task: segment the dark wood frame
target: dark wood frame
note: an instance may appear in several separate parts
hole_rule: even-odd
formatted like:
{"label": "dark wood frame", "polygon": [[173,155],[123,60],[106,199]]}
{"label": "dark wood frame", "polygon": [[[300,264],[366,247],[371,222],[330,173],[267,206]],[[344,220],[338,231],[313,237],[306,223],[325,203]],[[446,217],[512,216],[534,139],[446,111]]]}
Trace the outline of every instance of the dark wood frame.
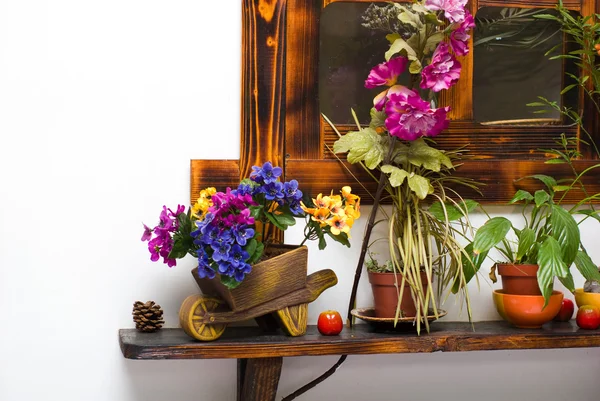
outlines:
{"label": "dark wood frame", "polygon": [[[222,189],[228,186],[237,186],[240,179],[248,176],[252,166],[268,161],[285,167],[285,179],[297,179],[306,193],[328,192],[343,185],[350,185],[363,195],[363,203],[370,202],[351,174],[356,175],[369,191],[374,192],[374,183],[361,168],[337,161],[327,150],[326,144],[331,144],[335,138],[319,115],[318,86],[319,16],[323,7],[335,1],[350,1],[369,2],[373,0],[243,0],[242,87],[241,144],[239,160],[192,160],[190,194],[192,203],[202,187],[213,186]],[[538,183],[522,181],[517,184],[515,180],[526,175],[542,173],[560,178],[572,176],[572,172],[563,165],[546,165],[541,157],[532,155],[540,148],[551,147],[555,136],[569,130],[559,126],[521,127],[483,126],[472,121],[472,56],[466,56],[461,61],[463,65],[462,77],[456,86],[443,95],[441,102],[453,105],[452,122],[447,132],[439,136],[438,142],[441,147],[452,148],[468,144],[473,159],[465,161],[456,174],[475,179],[484,184],[482,197],[466,189],[460,189],[461,194],[489,204],[507,202],[518,188],[534,190]],[[483,6],[552,8],[556,0],[471,0],[469,6],[473,12]],[[600,10],[597,0],[564,0],[565,6],[584,15]],[[596,162],[590,149],[582,149],[585,159],[575,162],[580,171]],[[585,182],[589,192],[600,192],[600,180],[591,173]],[[589,132],[598,132],[598,115],[590,120]],[[568,200],[575,201],[582,196],[574,192]],[[587,115],[593,114],[589,106],[584,105]]]}

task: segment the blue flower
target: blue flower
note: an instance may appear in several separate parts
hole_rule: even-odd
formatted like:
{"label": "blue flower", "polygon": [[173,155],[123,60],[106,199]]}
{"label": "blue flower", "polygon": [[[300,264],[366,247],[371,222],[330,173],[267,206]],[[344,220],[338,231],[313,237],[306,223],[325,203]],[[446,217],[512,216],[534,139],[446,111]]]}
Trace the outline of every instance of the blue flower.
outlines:
{"label": "blue flower", "polygon": [[252,186],[248,184],[241,183],[235,191],[234,189],[231,193],[236,196],[242,196],[247,195],[247,194],[252,196],[254,194],[254,190]]}
{"label": "blue flower", "polygon": [[298,184],[297,180],[292,180],[284,183],[284,187],[283,190],[285,197],[288,202],[290,202],[294,200],[298,201],[301,200],[303,195],[301,190],[298,189]]}
{"label": "blue flower", "polygon": [[289,205],[291,212],[295,215],[303,215],[304,213],[299,201],[295,200],[289,203]]}
{"label": "blue flower", "polygon": [[249,258],[249,255],[240,245],[236,244],[232,246],[229,260],[231,264],[234,268],[237,268],[244,265],[246,260]]}
{"label": "blue flower", "polygon": [[220,261],[218,264],[218,269],[220,274],[223,274],[231,276],[232,265],[227,261]]}
{"label": "blue flower", "polygon": [[211,246],[214,251],[213,255],[212,256],[213,260],[217,262],[222,261],[229,261],[230,258],[229,253],[231,246],[229,243],[224,243],[220,244],[215,243],[211,244]]}
{"label": "blue flower", "polygon": [[266,200],[276,200],[278,201],[284,198],[283,190],[283,184],[280,182],[273,182],[269,184],[268,184],[263,187],[265,195]]}
{"label": "blue flower", "polygon": [[219,231],[217,227],[211,226],[206,226],[206,228],[203,232],[203,235],[201,239],[201,242],[205,244],[210,245],[214,243],[219,237]]}
{"label": "blue flower", "polygon": [[243,226],[235,226],[233,229],[233,234],[235,237],[237,244],[244,246],[247,244],[247,240],[254,237],[255,231],[255,230],[245,225],[241,225]]}
{"label": "blue flower", "polygon": [[261,184],[266,184],[275,183],[282,173],[282,169],[279,167],[273,167],[270,162],[265,162],[262,167],[254,166],[252,167],[253,171],[250,176],[253,180]]}

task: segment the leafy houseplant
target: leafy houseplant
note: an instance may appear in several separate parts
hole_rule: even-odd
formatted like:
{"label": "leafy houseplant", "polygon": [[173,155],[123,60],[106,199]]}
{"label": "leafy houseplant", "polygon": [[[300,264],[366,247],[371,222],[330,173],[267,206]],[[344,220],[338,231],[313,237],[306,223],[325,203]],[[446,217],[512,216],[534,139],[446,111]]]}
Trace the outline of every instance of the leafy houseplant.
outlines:
{"label": "leafy houseplant", "polygon": [[235,190],[227,188],[225,192],[217,192],[214,187],[202,190],[196,203],[185,214],[185,207],[179,205],[175,211],[163,206],[158,225],[153,228],[144,225],[143,242],[147,240],[152,262],[161,259],[170,267],[176,265],[176,260],[189,254],[198,259],[198,278],[218,278],[228,289],[234,289],[242,283],[247,274],[251,274],[253,264],[259,261],[272,241],[268,236],[267,224],[271,224],[279,229],[284,230],[295,224],[297,217],[305,217],[305,237],[300,246],[310,239],[318,239],[320,250],[326,247],[326,236],[349,247],[349,232],[355,220],[360,217],[360,198],[352,193],[350,187],[342,188],[341,195],[319,196],[313,199],[303,196],[296,180],[281,182],[282,169],[267,162],[260,166],[254,166],[250,178],[243,180]]}
{"label": "leafy houseplant", "polygon": [[[578,150],[580,143],[587,143],[579,137],[569,138],[563,134],[557,141],[557,148],[543,150],[549,157],[547,164],[566,164],[573,173],[573,178],[558,181],[552,177],[540,174],[529,176],[523,179],[537,179],[546,186],[532,194],[522,190],[518,190],[510,203],[521,203],[525,225],[518,229],[505,217],[492,218],[478,230],[474,238],[472,249],[477,260],[481,262],[492,247],[497,247],[508,262],[519,265],[528,263],[539,265],[537,272],[539,289],[547,304],[556,276],[571,292],[575,290],[570,266],[574,263],[576,267],[588,281],[598,281],[600,277],[597,266],[592,262],[581,241],[579,224],[588,218],[600,219],[592,201],[600,199],[600,194],[589,194],[583,182],[584,176],[600,166],[595,164],[580,172],[573,162],[582,156]],[[564,88],[562,94],[574,89],[579,89],[586,94],[596,113],[600,113],[598,98],[600,91],[600,71],[596,63],[597,44],[600,24],[593,22],[593,16],[573,17],[560,0],[554,14],[538,14],[534,17],[559,22],[561,29],[579,48],[568,53],[556,55],[551,58],[574,59],[583,73],[579,76],[567,72],[573,83]],[[582,111],[572,109],[540,96],[540,101],[528,105],[541,108],[556,110],[578,127],[579,131],[589,139],[599,157],[600,153],[587,129]],[[584,197],[574,205],[564,206],[565,196],[572,190],[580,190]],[[515,240],[511,241],[505,237],[512,230]],[[580,222],[575,219],[575,215],[585,216]]]}
{"label": "leafy houseplant", "polygon": [[[466,282],[464,267],[469,258],[457,238],[459,231],[452,221],[453,217],[468,222],[467,215],[477,203],[463,200],[448,184],[464,184],[476,189],[475,183],[451,176],[465,149],[446,151],[437,149],[431,139],[447,128],[449,107],[436,107],[438,93],[453,86],[459,79],[461,66],[456,56],[468,54],[469,31],[474,25],[472,16],[465,10],[466,0],[426,0],[405,4],[394,3],[383,7],[370,5],[363,17],[365,27],[386,32],[390,47],[385,56],[386,61],[372,69],[365,83],[366,88],[387,87],[375,97],[369,127],[363,127],[357,122],[357,130],[340,136],[333,146],[334,153],[347,153],[346,159],[351,163],[358,163],[379,183],[358,266],[364,261],[371,231],[382,195],[393,203],[392,212],[388,217],[389,227],[389,249],[394,272],[401,272],[401,281],[398,285],[398,300],[402,298],[406,283],[416,306],[415,321],[419,332],[421,322],[426,320],[431,305],[433,315],[437,317],[442,288],[449,284]],[[409,85],[398,85],[399,77],[406,72],[410,75]],[[464,288],[469,316],[471,311],[467,292]],[[396,309],[396,319],[402,314],[400,302]],[[439,283],[435,292],[433,282],[437,278]],[[352,307],[355,295],[354,291],[350,302]]]}

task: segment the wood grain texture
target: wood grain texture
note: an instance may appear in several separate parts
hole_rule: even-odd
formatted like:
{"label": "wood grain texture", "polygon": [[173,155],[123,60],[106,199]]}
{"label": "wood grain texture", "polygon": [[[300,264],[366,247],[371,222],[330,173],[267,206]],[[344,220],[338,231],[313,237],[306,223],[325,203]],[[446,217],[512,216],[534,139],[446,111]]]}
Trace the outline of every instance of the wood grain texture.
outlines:
{"label": "wood grain texture", "polygon": [[285,18],[286,2],[281,0],[243,0],[242,7],[243,28],[242,49],[242,109],[241,122],[242,130],[239,168],[240,178],[249,176],[252,166],[260,165],[269,160],[275,165],[283,166],[285,86],[285,51],[286,31]]}
{"label": "wood grain texture", "polygon": [[244,371],[244,377],[242,385],[241,396],[239,398],[243,401],[275,401],[277,389],[281,373],[283,361],[282,357],[272,357],[270,358],[250,359],[246,361]]}
{"label": "wood grain texture", "polygon": [[[487,204],[507,204],[518,189],[522,189],[534,192],[538,189],[542,189],[544,185],[531,179],[516,182],[521,177],[534,174],[549,174],[558,179],[566,177],[571,178],[573,173],[564,165],[547,165],[541,160],[512,160],[508,159],[501,163],[495,159],[466,161],[457,170],[456,176],[460,176],[473,178],[483,184],[482,188],[483,196],[465,187],[456,188],[465,198],[474,199]],[[358,166],[342,163],[336,160],[289,160],[287,169],[288,177],[303,183],[303,191],[310,193],[328,193],[333,188],[339,188],[343,185],[351,185],[352,192],[361,196],[361,203],[366,204],[373,203],[369,193],[374,194],[376,187],[375,182]],[[583,180],[590,194],[600,192],[600,181],[597,174],[590,174]],[[592,161],[577,161],[574,166],[580,172],[596,163]],[[582,197],[581,193],[574,191],[566,199],[566,204],[574,202]],[[323,176],[316,176],[312,171],[322,171],[327,173]],[[364,184],[364,189],[359,183]]]}
{"label": "wood grain texture", "polygon": [[294,336],[300,336],[305,334],[307,329],[308,307],[308,303],[302,303],[304,304],[295,305],[283,308],[276,311],[276,315],[282,328],[287,335]]}
{"label": "wood grain texture", "polygon": [[202,189],[209,187],[215,187],[218,191],[223,191],[228,187],[236,188],[240,181],[239,160],[190,160],[190,205],[193,205],[197,200]]}
{"label": "wood grain texture", "polygon": [[270,251],[281,251],[286,253],[278,254],[254,265],[251,272],[237,288],[231,290],[226,287],[219,280],[198,278],[197,269],[192,269],[192,274],[204,294],[215,296],[225,300],[233,312],[239,312],[250,309],[256,306],[283,296],[297,290],[302,289],[306,286],[308,251],[306,246],[299,247],[290,245],[273,245],[265,250],[266,255]]}
{"label": "wood grain texture", "polygon": [[324,290],[331,287],[337,283],[337,278],[333,270],[325,269],[313,273],[306,278],[306,286],[278,297],[268,299],[264,302],[256,305],[251,308],[242,308],[242,310],[230,310],[204,314],[197,323],[216,324],[236,322],[252,319],[291,306],[314,301]]}
{"label": "wood grain texture", "polygon": [[350,329],[346,327],[339,336],[321,336],[315,326],[309,326],[306,335],[299,337],[289,337],[282,334],[263,334],[258,327],[234,327],[227,330],[219,340],[211,343],[199,343],[191,339],[180,329],[164,329],[156,333],[141,333],[131,329],[124,329],[119,331],[121,349],[125,357],[131,359],[201,359],[224,358],[256,358],[298,356],[381,354],[398,353],[443,352],[456,352],[490,350],[542,349],[561,348],[600,347],[600,330],[579,330],[573,321],[564,323],[552,322],[544,325],[542,329],[517,329],[503,321],[474,323],[474,331],[469,323],[435,322],[431,325],[431,334],[418,336],[413,333],[382,333],[374,332],[369,325],[357,325]]}

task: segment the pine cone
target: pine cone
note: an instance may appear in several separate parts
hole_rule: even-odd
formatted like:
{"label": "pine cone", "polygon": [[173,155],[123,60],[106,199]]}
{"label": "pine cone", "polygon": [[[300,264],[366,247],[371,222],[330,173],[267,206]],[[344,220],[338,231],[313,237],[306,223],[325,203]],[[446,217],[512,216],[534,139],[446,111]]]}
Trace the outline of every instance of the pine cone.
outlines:
{"label": "pine cone", "polygon": [[136,325],[136,329],[143,332],[153,332],[160,329],[164,323],[162,319],[163,311],[159,305],[152,301],[145,302],[135,301],[133,308],[133,319]]}

